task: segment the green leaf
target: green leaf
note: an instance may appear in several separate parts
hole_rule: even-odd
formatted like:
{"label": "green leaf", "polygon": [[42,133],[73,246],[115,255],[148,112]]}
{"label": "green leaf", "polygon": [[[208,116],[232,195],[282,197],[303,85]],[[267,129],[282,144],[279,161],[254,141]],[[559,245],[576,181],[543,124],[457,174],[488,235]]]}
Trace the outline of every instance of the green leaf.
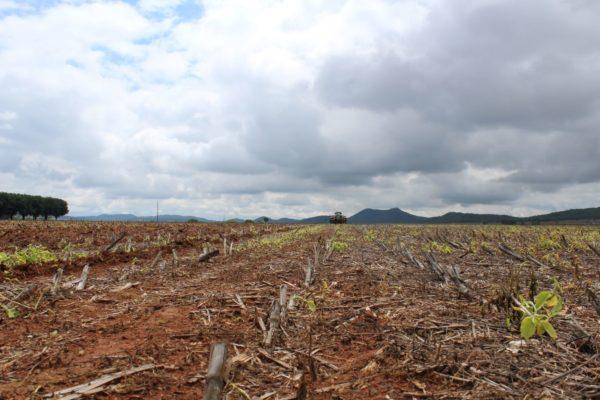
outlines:
{"label": "green leaf", "polygon": [[563,300],[558,295],[558,301],[553,307],[549,314],[551,317],[555,316],[559,314],[563,307]]}
{"label": "green leaf", "polygon": [[548,322],[546,321],[537,321],[535,322],[536,330],[536,334],[539,336],[543,335],[544,331],[544,326],[543,322]]}
{"label": "green leaf", "polygon": [[311,313],[314,313],[316,311],[317,307],[315,301],[311,299],[312,300],[307,300],[306,303],[307,307]]}
{"label": "green leaf", "polygon": [[521,323],[520,330],[521,335],[526,339],[527,339],[531,338],[535,333],[536,329],[535,321],[534,323],[533,317],[525,317],[522,321]]}
{"label": "green leaf", "polygon": [[542,325],[544,329],[552,339],[557,339],[557,334],[554,328],[550,323],[550,322],[546,320],[542,320],[544,321],[541,321],[541,325]]}
{"label": "green leaf", "polygon": [[548,291],[541,291],[535,298],[535,305],[537,309],[540,309],[547,302],[545,301],[549,300],[553,295],[554,294]]}
{"label": "green leaf", "polygon": [[550,298],[546,300],[545,305],[547,308],[551,308],[555,306],[559,301],[559,296],[553,294]]}

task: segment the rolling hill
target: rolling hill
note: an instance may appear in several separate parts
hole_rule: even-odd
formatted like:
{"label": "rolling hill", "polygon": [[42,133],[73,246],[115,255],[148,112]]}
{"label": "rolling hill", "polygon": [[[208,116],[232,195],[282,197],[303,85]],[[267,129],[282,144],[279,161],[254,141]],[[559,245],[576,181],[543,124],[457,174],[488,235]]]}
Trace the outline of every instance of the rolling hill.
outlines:
{"label": "rolling hill", "polygon": [[392,208],[388,210],[380,210],[367,208],[350,217],[348,223],[357,224],[397,223],[425,223],[429,218],[414,215],[401,210],[398,208]]}
{"label": "rolling hill", "polygon": [[[412,214],[397,208],[383,210],[367,208],[349,217],[348,222],[352,224],[412,224],[477,223],[488,224],[541,223],[570,221],[574,222],[581,221],[600,222],[600,207],[595,208],[575,209],[544,214],[528,217],[517,217],[499,214],[478,214],[472,213],[450,212],[440,216],[432,217],[425,217]],[[73,217],[69,216],[62,218],[68,220],[149,222],[156,221],[156,216],[138,216],[131,214],[102,214],[97,216]],[[292,224],[296,223],[307,224],[329,223],[329,215],[321,215],[302,219],[283,218],[277,219],[269,219],[269,223],[280,224]],[[220,222],[193,216],[169,215],[160,215],[159,222],[185,222],[191,220],[195,220],[199,222]],[[241,223],[246,220],[237,218],[228,221]],[[264,217],[255,218],[254,222],[262,222]]]}

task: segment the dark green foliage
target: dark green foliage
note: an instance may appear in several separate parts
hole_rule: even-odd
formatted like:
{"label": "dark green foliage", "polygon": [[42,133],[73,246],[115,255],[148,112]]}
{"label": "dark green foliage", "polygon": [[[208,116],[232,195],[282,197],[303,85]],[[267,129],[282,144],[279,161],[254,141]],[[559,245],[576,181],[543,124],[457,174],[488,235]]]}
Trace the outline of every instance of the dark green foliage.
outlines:
{"label": "dark green foliage", "polygon": [[395,223],[425,223],[428,219],[425,217],[417,216],[403,211],[398,208],[394,208],[387,210],[380,210],[367,208],[350,217],[348,223],[361,224]]}
{"label": "dark green foliage", "polygon": [[562,221],[589,220],[595,220],[600,219],[600,207],[595,208],[574,209],[546,214],[543,215],[533,216],[525,219],[532,222]]}
{"label": "dark green foliage", "polygon": [[57,198],[0,192],[0,218],[12,218],[18,213],[23,220],[26,216],[30,216],[36,219],[42,215],[46,220],[50,215],[56,218],[68,214],[68,206],[66,201]]}
{"label": "dark green foliage", "polygon": [[477,223],[508,224],[512,224],[519,220],[519,218],[506,215],[488,214],[460,213],[462,212],[450,212],[443,215],[426,219],[427,223]]}

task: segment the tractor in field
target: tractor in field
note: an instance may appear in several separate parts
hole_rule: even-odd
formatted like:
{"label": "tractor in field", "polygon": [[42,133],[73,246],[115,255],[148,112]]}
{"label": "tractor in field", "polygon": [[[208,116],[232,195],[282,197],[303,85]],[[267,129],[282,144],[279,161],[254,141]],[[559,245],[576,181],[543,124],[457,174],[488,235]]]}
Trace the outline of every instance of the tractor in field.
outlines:
{"label": "tractor in field", "polygon": [[337,211],[334,215],[330,217],[330,220],[329,220],[331,224],[343,224],[347,223],[347,217],[342,214],[342,212]]}

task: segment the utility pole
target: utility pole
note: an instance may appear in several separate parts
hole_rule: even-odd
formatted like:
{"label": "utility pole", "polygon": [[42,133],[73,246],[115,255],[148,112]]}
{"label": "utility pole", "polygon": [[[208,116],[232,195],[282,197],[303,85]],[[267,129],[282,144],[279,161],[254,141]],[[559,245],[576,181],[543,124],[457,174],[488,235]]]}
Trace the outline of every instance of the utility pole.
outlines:
{"label": "utility pole", "polygon": [[156,222],[159,222],[159,203],[157,199],[156,208]]}

